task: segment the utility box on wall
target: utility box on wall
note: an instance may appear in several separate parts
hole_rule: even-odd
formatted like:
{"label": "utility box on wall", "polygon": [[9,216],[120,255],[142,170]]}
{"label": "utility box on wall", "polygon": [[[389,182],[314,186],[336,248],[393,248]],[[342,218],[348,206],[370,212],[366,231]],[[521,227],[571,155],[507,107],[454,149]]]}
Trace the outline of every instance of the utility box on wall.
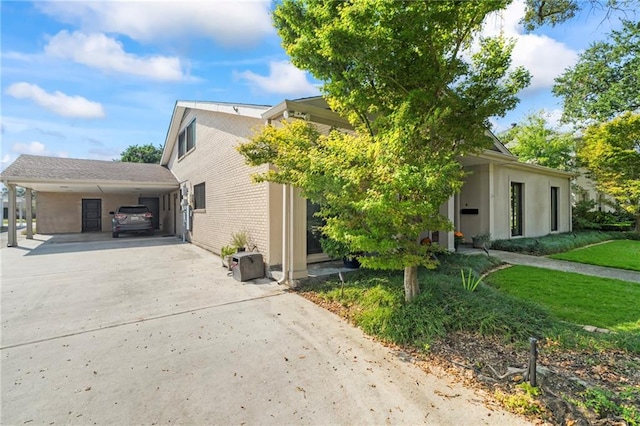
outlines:
{"label": "utility box on wall", "polygon": [[264,266],[262,254],[253,252],[242,252],[232,255],[232,272],[234,279],[241,281],[241,282],[264,277]]}

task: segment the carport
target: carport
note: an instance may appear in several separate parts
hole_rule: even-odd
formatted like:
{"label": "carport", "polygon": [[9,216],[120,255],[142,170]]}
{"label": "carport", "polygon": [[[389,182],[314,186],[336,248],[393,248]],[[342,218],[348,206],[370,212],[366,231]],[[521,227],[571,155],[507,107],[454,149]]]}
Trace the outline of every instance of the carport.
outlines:
{"label": "carport", "polygon": [[158,220],[165,220],[172,225],[175,233],[176,201],[179,182],[168,168],[155,164],[133,163],[26,155],[21,155],[1,173],[0,178],[8,190],[8,226],[7,245],[11,247],[17,246],[17,226],[15,214],[17,200],[16,187],[25,187],[26,213],[26,239],[33,239],[33,227],[32,196],[34,191],[38,193],[37,208],[38,232],[51,234],[77,232],[107,232],[110,228],[109,211],[121,204],[137,204],[146,200],[153,204],[157,199]]}

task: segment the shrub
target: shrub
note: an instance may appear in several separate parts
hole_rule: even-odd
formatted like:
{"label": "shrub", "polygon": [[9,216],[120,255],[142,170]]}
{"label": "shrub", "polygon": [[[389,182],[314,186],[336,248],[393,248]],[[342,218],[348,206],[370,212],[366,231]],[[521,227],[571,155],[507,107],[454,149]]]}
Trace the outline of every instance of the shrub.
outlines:
{"label": "shrub", "polygon": [[553,254],[568,251],[576,248],[609,240],[626,238],[635,239],[635,237],[628,235],[633,233],[590,231],[584,231],[582,232],[568,233],[547,235],[543,237],[510,239],[508,240],[496,240],[492,242],[492,247],[497,250],[509,251],[537,255],[542,255]]}

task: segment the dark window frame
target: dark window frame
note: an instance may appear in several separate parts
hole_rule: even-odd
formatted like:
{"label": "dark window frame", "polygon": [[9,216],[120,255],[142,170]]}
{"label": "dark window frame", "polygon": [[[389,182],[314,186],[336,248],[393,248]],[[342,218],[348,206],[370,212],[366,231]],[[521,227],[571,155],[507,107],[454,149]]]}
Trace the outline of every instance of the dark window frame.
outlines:
{"label": "dark window frame", "polygon": [[550,204],[550,209],[551,219],[550,230],[553,232],[558,231],[559,227],[559,203],[558,205],[559,197],[559,187],[551,186],[550,197],[551,195]]}
{"label": "dark window frame", "polygon": [[510,214],[511,236],[523,236],[523,218],[524,184],[520,182],[511,182],[510,189]]}
{"label": "dark window frame", "polygon": [[206,186],[205,182],[199,183],[201,184],[194,185],[193,190],[194,209],[197,210],[206,208]]}
{"label": "dark window frame", "polygon": [[194,119],[179,133],[178,140],[178,157],[179,159],[183,157],[193,150],[196,146],[196,120]]}

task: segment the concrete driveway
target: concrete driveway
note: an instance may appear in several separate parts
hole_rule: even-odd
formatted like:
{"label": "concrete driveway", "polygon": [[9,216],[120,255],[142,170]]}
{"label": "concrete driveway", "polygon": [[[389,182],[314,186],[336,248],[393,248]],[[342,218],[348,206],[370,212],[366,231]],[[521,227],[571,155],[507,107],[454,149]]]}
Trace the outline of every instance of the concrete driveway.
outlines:
{"label": "concrete driveway", "polygon": [[19,240],[20,248],[1,248],[1,388],[2,394],[1,423],[8,425],[37,424],[486,424],[527,424],[513,415],[485,407],[481,396],[445,378],[425,373],[409,361],[374,342],[337,317],[273,283],[239,283],[227,275],[216,255],[173,238],[124,238],[117,240],[73,242],[36,235],[35,240]]}

